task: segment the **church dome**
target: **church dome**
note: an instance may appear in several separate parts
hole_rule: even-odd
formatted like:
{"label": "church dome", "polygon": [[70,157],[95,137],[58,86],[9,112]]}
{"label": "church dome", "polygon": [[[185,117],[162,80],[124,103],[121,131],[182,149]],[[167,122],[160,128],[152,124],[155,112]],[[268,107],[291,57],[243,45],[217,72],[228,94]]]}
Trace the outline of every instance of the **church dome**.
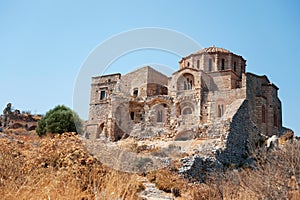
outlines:
{"label": "church dome", "polygon": [[196,52],[196,54],[207,53],[233,53],[228,50],[223,48],[212,46],[213,47],[208,47],[200,50]]}

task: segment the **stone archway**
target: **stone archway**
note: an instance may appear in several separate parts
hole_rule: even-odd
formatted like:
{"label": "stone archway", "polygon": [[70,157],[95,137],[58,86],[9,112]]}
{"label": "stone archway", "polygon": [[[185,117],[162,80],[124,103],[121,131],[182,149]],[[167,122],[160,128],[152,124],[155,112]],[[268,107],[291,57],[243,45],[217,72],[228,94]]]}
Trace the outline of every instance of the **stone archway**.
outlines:
{"label": "stone archway", "polygon": [[193,89],[195,84],[195,80],[194,75],[193,75],[190,73],[185,73],[181,75],[180,75],[178,79],[177,80],[177,89],[178,91],[187,90],[191,90]]}
{"label": "stone archway", "polygon": [[35,125],[31,125],[33,126],[28,127],[28,131],[31,131],[36,130],[37,126]]}
{"label": "stone archway", "polygon": [[11,128],[15,129],[19,128],[23,128],[24,126],[20,123],[16,123],[12,124]]}
{"label": "stone archway", "polygon": [[191,115],[193,114],[195,110],[195,106],[193,102],[189,101],[185,101],[181,103],[180,106],[180,114],[183,115]]}
{"label": "stone archway", "polygon": [[193,113],[193,111],[191,107],[187,106],[188,107],[183,108],[182,113],[182,115],[189,115]]}
{"label": "stone archway", "polygon": [[96,138],[100,138],[100,136],[103,132],[104,128],[104,122],[100,123],[100,124],[98,128],[98,130],[96,134]]}
{"label": "stone archway", "polygon": [[180,104],[180,117],[182,121],[182,125],[186,125],[190,124],[190,125],[194,123],[196,114],[195,109],[196,109],[196,105],[191,101],[185,101],[181,103]]}

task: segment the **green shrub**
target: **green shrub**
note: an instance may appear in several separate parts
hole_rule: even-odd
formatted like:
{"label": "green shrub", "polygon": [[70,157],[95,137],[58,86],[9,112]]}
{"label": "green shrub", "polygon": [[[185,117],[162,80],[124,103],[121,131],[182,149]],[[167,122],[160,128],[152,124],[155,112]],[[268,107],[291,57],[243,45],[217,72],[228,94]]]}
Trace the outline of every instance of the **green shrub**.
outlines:
{"label": "green shrub", "polygon": [[39,136],[41,136],[47,133],[56,133],[60,134],[66,132],[72,132],[81,133],[82,131],[82,122],[78,115],[73,111],[69,108],[63,105],[59,105],[54,108],[48,111],[44,117],[39,121],[36,131]]}

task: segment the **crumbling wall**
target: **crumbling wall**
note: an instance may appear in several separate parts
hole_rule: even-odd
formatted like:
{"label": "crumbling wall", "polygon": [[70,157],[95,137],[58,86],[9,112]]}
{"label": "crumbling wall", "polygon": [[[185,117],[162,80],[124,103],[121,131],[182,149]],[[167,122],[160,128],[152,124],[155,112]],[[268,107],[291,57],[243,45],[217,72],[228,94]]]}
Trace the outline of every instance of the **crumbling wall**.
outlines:
{"label": "crumbling wall", "polygon": [[235,115],[234,115],[230,124],[230,128],[227,136],[225,140],[224,139],[225,144],[225,148],[217,151],[216,158],[224,165],[233,165],[237,166],[242,165],[245,160],[249,155],[249,152],[260,139],[260,136],[257,128],[250,118],[249,105],[249,100],[244,100],[242,104],[239,108]]}
{"label": "crumbling wall", "polygon": [[207,141],[198,148],[199,153],[194,156],[184,157],[181,161],[183,165],[179,170],[179,172],[188,178],[196,179],[198,181],[203,182],[205,179],[205,174],[217,170],[230,166],[231,167],[238,167],[247,163],[247,162],[251,162],[250,156],[251,150],[259,145],[262,139],[255,124],[250,119],[249,104],[248,100],[239,99],[233,102],[222,118],[213,124],[206,126],[205,133],[207,136]]}
{"label": "crumbling wall", "polygon": [[23,128],[29,131],[34,130],[36,129],[38,122],[41,118],[41,115],[32,115],[29,113],[24,113],[26,112],[21,113],[19,109],[12,110],[12,104],[10,103],[9,102],[3,111],[3,115],[0,116],[0,125],[6,128],[13,129],[19,128]]}

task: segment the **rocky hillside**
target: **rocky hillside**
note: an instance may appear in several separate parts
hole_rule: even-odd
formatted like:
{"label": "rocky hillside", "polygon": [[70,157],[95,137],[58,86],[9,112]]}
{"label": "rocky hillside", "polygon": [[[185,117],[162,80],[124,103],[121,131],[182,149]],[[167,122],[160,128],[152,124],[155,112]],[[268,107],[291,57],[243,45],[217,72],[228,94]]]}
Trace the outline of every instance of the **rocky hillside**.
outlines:
{"label": "rocky hillside", "polygon": [[[5,130],[0,135],[0,191],[1,199],[252,199],[300,199],[299,191],[300,167],[300,142],[294,139],[276,147],[258,151],[253,159],[257,161],[255,165],[241,167],[229,166],[225,169],[208,172],[201,171],[201,167],[191,173],[205,175],[205,181],[201,183],[179,173],[182,168],[192,166],[195,158],[182,162],[173,161],[165,168],[143,173],[128,173],[116,171],[100,163],[98,159],[88,151],[79,136],[72,133],[65,133],[61,135],[49,135],[39,138],[34,131],[28,132],[22,129],[13,130]],[[135,152],[147,151],[147,148],[135,147]]]}

